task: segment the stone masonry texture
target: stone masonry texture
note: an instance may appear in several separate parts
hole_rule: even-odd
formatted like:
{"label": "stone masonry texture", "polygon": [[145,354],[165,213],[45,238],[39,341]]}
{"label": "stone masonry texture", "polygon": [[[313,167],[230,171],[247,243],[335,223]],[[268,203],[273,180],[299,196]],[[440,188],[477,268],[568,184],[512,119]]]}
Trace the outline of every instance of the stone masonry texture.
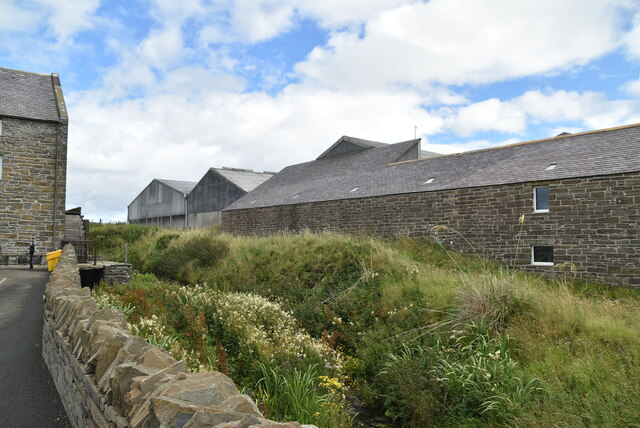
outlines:
{"label": "stone masonry texture", "polygon": [[177,361],[165,351],[149,344],[129,331],[123,313],[106,308],[99,309],[92,298],[90,288],[81,287],[75,252],[71,245],[67,244],[45,290],[45,308],[42,355],[49,369],[70,421],[74,427],[125,428],[142,428],[171,427],[198,428],[203,427],[316,428],[311,425],[303,426],[296,422],[278,423],[265,419],[249,396],[241,393],[231,379],[219,372],[189,373],[185,361]]}
{"label": "stone masonry texture", "polygon": [[64,233],[64,218],[66,180],[67,124],[1,117],[2,123],[2,135],[0,135],[0,154],[3,158],[2,175],[0,182],[0,264],[11,262],[25,262],[32,238],[35,240],[37,258],[42,260],[44,253],[58,248]]}
{"label": "stone masonry texture", "polygon": [[[222,212],[222,227],[225,232],[249,235],[260,235],[308,230],[314,232],[330,231],[344,233],[395,236],[431,237],[462,252],[483,254],[506,265],[543,273],[557,273],[564,262],[575,265],[578,277],[614,285],[640,287],[640,172],[614,175],[512,184],[339,200],[249,209],[228,210]],[[531,248],[535,245],[553,246],[555,267],[531,266]],[[550,190],[549,213],[533,213],[533,189],[538,186],[548,186]],[[446,226],[448,230],[432,231],[435,226]],[[524,214],[524,223],[518,221]]]}

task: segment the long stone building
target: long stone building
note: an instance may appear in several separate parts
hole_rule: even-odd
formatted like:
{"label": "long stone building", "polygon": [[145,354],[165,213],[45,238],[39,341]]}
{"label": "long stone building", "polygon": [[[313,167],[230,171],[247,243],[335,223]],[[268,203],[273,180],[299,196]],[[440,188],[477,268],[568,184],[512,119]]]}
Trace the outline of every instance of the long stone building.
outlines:
{"label": "long stone building", "polygon": [[640,124],[575,134],[562,134],[555,137],[500,147],[450,155],[433,155],[418,157],[420,140],[415,140],[387,145],[371,144],[354,145],[349,139],[342,138],[316,160],[287,167],[264,184],[226,208],[222,214],[223,231],[241,234],[263,234],[309,230],[376,234],[386,236],[432,236],[464,251],[477,251],[506,264],[529,270],[543,272],[575,267],[578,276],[612,284],[640,286]]}
{"label": "long stone building", "polygon": [[0,264],[24,262],[33,238],[38,258],[48,251],[59,248],[64,234],[66,182],[68,117],[58,74],[47,75],[0,68]]}

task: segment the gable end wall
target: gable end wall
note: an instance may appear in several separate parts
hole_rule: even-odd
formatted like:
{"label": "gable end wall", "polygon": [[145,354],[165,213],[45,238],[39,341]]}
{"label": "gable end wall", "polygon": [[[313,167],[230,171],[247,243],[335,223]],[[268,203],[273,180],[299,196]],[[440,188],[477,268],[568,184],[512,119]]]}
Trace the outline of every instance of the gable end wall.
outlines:
{"label": "gable end wall", "polygon": [[[530,266],[530,249],[532,245],[553,245],[556,265],[566,262],[575,263],[580,277],[615,285],[640,286],[640,172],[617,175],[525,183],[332,201],[228,211],[222,212],[222,227],[225,232],[262,235],[280,232],[296,232],[307,230],[315,232],[330,231],[345,233],[370,233],[385,236],[430,236],[433,226],[443,225],[457,229],[478,251],[509,266],[514,261],[519,268],[540,272],[549,272],[549,267]],[[533,213],[533,187],[550,186],[550,213]],[[464,252],[473,252],[456,233],[439,232],[437,238]],[[524,214],[525,220],[522,226],[518,220]]]}
{"label": "gable end wall", "polygon": [[0,153],[3,157],[3,169],[0,184],[0,264],[20,262],[25,264],[32,236],[36,246],[36,255],[40,257],[49,251],[59,248],[64,234],[66,179],[67,137],[67,124],[4,117],[2,131],[0,138]]}

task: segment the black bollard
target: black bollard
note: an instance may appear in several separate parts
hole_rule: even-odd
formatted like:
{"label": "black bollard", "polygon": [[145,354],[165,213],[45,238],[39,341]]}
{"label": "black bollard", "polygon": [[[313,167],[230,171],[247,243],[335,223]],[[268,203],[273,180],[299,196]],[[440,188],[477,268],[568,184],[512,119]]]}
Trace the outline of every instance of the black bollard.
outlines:
{"label": "black bollard", "polygon": [[29,257],[30,269],[33,269],[34,256],[35,252],[35,245],[33,237],[32,239],[32,243],[30,244],[29,251]]}

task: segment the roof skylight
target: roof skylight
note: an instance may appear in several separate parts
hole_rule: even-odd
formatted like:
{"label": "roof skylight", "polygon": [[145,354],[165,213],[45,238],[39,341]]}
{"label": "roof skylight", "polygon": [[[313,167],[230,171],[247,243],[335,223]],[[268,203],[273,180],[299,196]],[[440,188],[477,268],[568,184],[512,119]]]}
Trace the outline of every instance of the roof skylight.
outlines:
{"label": "roof skylight", "polygon": [[435,177],[432,177],[428,179],[422,184],[431,184],[435,179]]}
{"label": "roof skylight", "polygon": [[257,200],[253,200],[249,203],[251,204],[255,204],[253,203],[257,202]]}
{"label": "roof skylight", "polygon": [[359,189],[358,185],[357,187],[354,187],[354,188],[350,190],[350,192],[354,192],[358,190]]}
{"label": "roof skylight", "polygon": [[297,194],[293,196],[292,195],[292,199],[296,199],[301,195]]}
{"label": "roof skylight", "polygon": [[550,164],[546,169],[547,170],[554,170],[556,168],[557,164],[553,163],[554,164]]}

